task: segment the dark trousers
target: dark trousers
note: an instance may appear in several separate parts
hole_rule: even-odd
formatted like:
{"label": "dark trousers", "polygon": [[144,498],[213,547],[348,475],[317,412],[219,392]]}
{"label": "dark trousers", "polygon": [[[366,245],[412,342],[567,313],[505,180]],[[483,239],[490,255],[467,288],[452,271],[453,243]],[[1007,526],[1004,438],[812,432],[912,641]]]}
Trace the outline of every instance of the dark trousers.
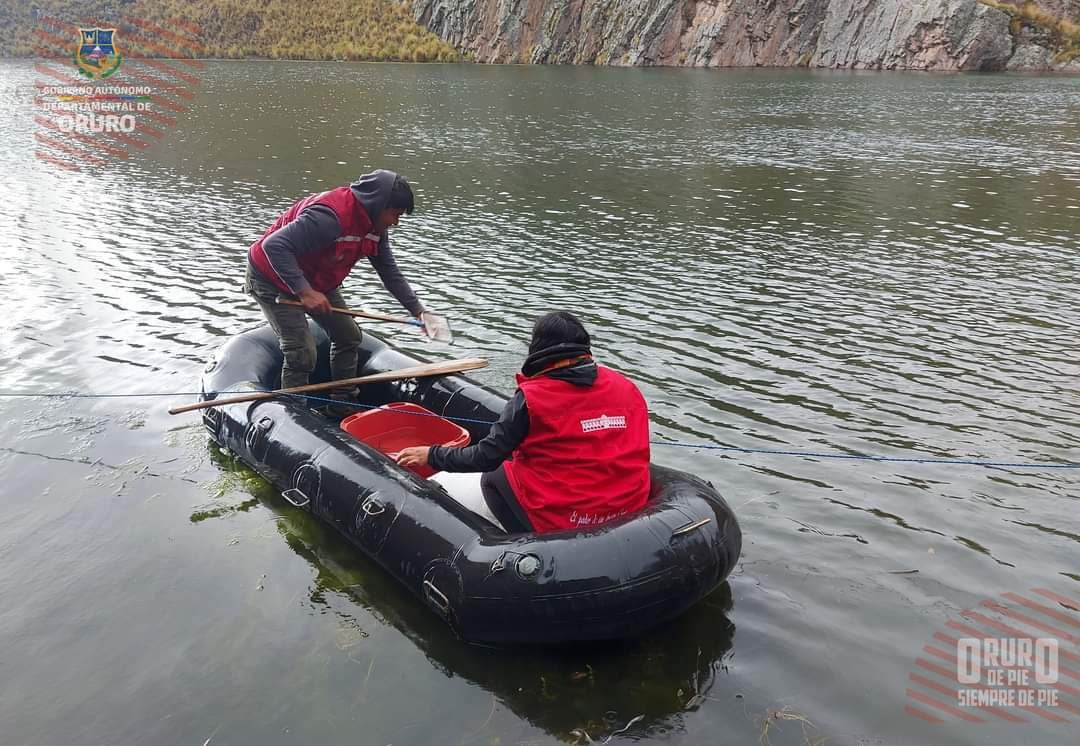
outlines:
{"label": "dark trousers", "polygon": [[506,476],[503,464],[494,470],[482,474],[481,481],[481,491],[486,504],[508,533],[525,533],[534,531],[526,513],[520,504]]}
{"label": "dark trousers", "polygon": [[[284,293],[248,263],[244,288],[257,302],[267,320],[277,335],[284,360],[281,385],[285,388],[306,385],[316,362],[316,345],[308,325],[308,314],[303,308],[276,304],[276,298],[280,295],[292,300],[297,299]],[[358,352],[362,336],[361,330],[351,316],[332,314],[312,314],[312,318],[325,330],[331,341],[330,362],[332,380],[357,377]],[[325,294],[331,305],[342,308],[347,306],[338,288]]]}

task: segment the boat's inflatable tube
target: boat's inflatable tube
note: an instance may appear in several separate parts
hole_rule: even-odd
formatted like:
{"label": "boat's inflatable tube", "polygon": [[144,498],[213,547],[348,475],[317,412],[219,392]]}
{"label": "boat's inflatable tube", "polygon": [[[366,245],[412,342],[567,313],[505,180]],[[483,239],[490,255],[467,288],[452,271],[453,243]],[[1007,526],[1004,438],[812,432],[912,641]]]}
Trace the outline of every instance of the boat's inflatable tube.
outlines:
{"label": "boat's inflatable tube", "polygon": [[[455,501],[437,483],[420,478],[349,435],[295,396],[205,409],[202,418],[212,437],[280,489],[285,499],[325,520],[398,579],[466,640],[496,643],[577,641],[630,637],[678,615],[717,587],[735,565],[741,549],[741,531],[730,508],[710,484],[689,474],[653,465],[650,501],[642,512],[595,528],[540,534],[507,534]],[[459,376],[366,385],[361,400],[374,406],[400,400],[417,403],[447,418],[494,422],[507,398]],[[273,331],[264,326],[229,339],[207,366],[203,381],[204,399],[223,391],[270,390],[278,386],[282,360]],[[419,364],[365,332],[358,376]],[[314,324],[321,360],[313,380],[327,380],[328,341]],[[489,427],[483,423],[464,421],[475,442]]]}

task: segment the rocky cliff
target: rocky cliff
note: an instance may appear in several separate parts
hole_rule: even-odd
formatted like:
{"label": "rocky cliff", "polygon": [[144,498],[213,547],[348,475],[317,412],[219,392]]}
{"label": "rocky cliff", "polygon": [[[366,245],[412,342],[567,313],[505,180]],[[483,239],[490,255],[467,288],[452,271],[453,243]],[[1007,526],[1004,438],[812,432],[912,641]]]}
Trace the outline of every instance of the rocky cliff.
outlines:
{"label": "rocky cliff", "polygon": [[[1080,71],[1080,41],[1067,19],[1080,20],[1080,0],[1045,0],[1038,5],[1041,21],[1035,20],[1035,5],[1018,0],[949,0],[410,0],[414,18],[476,61],[575,64],[714,66],[798,66],[862,69],[979,70],[1066,68]],[[1065,24],[1048,25],[1047,17],[1067,20]]]}

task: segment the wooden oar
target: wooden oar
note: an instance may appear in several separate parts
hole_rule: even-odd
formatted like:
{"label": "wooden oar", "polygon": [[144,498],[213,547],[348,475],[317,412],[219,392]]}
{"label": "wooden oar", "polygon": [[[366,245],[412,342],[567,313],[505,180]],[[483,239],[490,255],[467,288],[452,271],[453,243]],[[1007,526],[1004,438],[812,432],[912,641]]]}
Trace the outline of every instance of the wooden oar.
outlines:
{"label": "wooden oar", "polygon": [[[360,318],[408,324],[421,327],[429,337],[437,341],[452,344],[453,340],[453,334],[448,321],[445,317],[426,311],[423,320],[403,316],[391,315],[365,311],[358,311],[330,306],[331,312]],[[279,296],[276,300],[276,304],[303,307],[301,302],[286,299]]]}
{"label": "wooden oar", "polygon": [[452,374],[487,367],[486,359],[476,358],[461,359],[427,364],[358,377],[271,391],[237,395],[170,408],[168,413],[176,414],[228,404],[269,399],[282,395],[286,395],[320,391],[367,383]]}
{"label": "wooden oar", "polygon": [[[393,322],[405,323],[417,326],[423,327],[423,321],[409,317],[346,309],[335,307],[330,307],[330,310],[335,313],[369,319]],[[301,302],[278,297],[276,300],[277,304],[284,305],[303,307]]]}

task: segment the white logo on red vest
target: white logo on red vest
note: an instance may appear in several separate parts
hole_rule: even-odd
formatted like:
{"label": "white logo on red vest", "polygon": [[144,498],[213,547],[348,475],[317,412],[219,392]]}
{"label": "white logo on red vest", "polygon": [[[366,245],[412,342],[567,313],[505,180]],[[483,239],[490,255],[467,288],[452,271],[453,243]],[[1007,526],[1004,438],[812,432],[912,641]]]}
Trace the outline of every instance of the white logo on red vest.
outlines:
{"label": "white logo on red vest", "polygon": [[613,429],[626,429],[626,418],[623,416],[613,416],[601,415],[600,417],[589,419],[580,420],[583,431],[587,433],[600,430]]}

